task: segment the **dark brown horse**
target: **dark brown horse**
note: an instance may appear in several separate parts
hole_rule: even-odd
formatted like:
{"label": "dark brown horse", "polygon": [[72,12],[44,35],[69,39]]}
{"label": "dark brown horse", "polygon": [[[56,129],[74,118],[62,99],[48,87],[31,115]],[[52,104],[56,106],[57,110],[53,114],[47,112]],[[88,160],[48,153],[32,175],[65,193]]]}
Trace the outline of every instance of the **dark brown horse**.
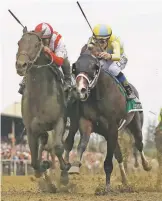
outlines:
{"label": "dark brown horse", "polygon": [[[79,129],[79,118],[80,120],[79,111],[79,101],[78,103],[77,101],[73,103],[69,109],[68,107],[68,115],[70,119],[70,123],[69,132],[67,137],[64,143],[65,151],[65,158],[64,156],[65,161],[69,163],[69,159],[70,153],[73,147],[74,143],[74,139],[76,134]],[[79,174],[80,172],[80,168],[81,164],[82,156],[88,145],[91,133],[87,132],[88,133],[82,133],[80,130],[80,140],[77,149],[77,159],[72,165],[69,171],[70,174]],[[122,182],[125,186],[126,185],[128,184],[128,180],[126,175],[127,169],[127,162],[125,157],[123,161],[123,158],[120,147],[118,141],[117,144],[114,154],[114,155],[119,165],[119,167],[121,174]],[[129,147],[126,148],[128,149],[133,146],[133,154],[135,161],[134,167],[138,167],[137,150],[131,140],[132,138],[132,136],[127,130],[128,136],[130,136],[130,140],[131,142]],[[98,124],[93,123],[93,132],[102,134],[101,128],[98,125]],[[104,150],[108,148],[105,145],[107,144],[103,143],[102,144]],[[124,147],[125,146],[121,147],[124,148]]]}
{"label": "dark brown horse", "polygon": [[22,112],[23,122],[25,126],[28,138],[28,141],[31,153],[31,164],[35,171],[35,176],[40,177],[42,173],[47,169],[41,164],[42,156],[42,150],[43,152],[42,144],[44,147],[48,140],[48,131],[53,132],[53,136],[51,142],[53,145],[54,152],[58,158],[60,163],[60,168],[62,171],[62,176],[67,175],[67,171],[70,167],[70,164],[66,164],[62,156],[64,149],[62,141],[63,136],[65,128],[65,97],[63,88],[60,77],[59,71],[56,66],[53,65],[53,61],[44,53],[43,49],[44,47],[41,38],[43,32],[37,33],[32,31],[28,33],[25,29],[23,35],[18,44],[18,50],[16,58],[16,65],[17,73],[21,76],[25,76],[26,84],[22,98]]}
{"label": "dark brown horse", "polygon": [[[121,127],[121,120],[126,118],[126,123],[124,124],[131,132],[134,136],[135,140],[135,144],[141,155],[142,162],[144,170],[150,170],[151,168],[148,162],[145,157],[143,150],[142,133],[143,113],[136,112],[132,112],[127,115],[126,106],[126,98],[121,91],[116,81],[110,75],[105,73],[101,68],[99,60],[94,56],[90,50],[86,50],[78,59],[73,66],[73,72],[75,73],[76,81],[76,86],[80,101],[79,108],[80,113],[79,126],[80,133],[87,134],[83,136],[87,136],[95,130],[96,123],[100,132],[96,132],[104,136],[107,142],[107,153],[104,164],[104,168],[106,176],[106,192],[110,192],[110,179],[113,168],[113,162],[112,164],[113,155],[118,144],[117,142],[118,138],[118,128]],[[80,146],[78,161],[81,162],[80,160],[83,152],[87,144],[85,144],[85,138],[81,144],[84,146]]]}

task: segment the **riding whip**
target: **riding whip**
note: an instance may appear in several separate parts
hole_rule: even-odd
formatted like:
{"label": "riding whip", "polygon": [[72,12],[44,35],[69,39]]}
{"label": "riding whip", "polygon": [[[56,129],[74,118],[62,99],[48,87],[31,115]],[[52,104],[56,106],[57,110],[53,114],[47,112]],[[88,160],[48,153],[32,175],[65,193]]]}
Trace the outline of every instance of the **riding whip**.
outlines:
{"label": "riding whip", "polygon": [[96,35],[95,35],[91,26],[82,8],[79,2],[77,0],[77,3],[82,13],[90,28],[92,32],[94,37],[95,37],[96,41],[98,44],[101,51],[102,51],[102,49],[97,39]]}
{"label": "riding whip", "polygon": [[10,9],[8,10],[10,13],[20,25],[24,28],[26,27],[24,26],[23,25],[18,18],[14,15]]}

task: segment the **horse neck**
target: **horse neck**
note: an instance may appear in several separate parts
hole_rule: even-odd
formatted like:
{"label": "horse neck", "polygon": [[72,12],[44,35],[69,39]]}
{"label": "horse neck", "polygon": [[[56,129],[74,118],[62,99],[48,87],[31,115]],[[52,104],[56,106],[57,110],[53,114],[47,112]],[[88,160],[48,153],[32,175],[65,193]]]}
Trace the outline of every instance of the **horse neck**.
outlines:
{"label": "horse neck", "polygon": [[[52,71],[49,66],[42,66],[41,68],[41,65],[45,65],[51,62],[47,60],[47,59],[43,53],[42,52],[40,56],[37,60],[35,64],[36,65],[40,66],[38,67],[34,66],[29,70],[27,75],[26,78],[27,83],[26,84],[27,91],[30,91],[30,94],[32,94],[32,96],[36,96],[38,94],[42,95],[40,94],[48,95],[52,94],[53,90],[52,87],[53,89],[54,84],[56,84],[54,77],[55,77]],[[49,93],[51,94],[46,94]]]}
{"label": "horse neck", "polygon": [[106,89],[107,93],[109,92],[107,91],[112,91],[113,87],[115,87],[114,82],[112,78],[109,74],[105,74],[101,69],[100,74],[98,79],[97,86],[96,84],[97,88],[101,91],[99,92],[104,94]]}
{"label": "horse neck", "polygon": [[39,66],[43,65],[46,65],[50,63],[50,62],[45,55],[43,51],[42,51],[40,55],[37,60],[36,59],[35,65],[41,65]]}

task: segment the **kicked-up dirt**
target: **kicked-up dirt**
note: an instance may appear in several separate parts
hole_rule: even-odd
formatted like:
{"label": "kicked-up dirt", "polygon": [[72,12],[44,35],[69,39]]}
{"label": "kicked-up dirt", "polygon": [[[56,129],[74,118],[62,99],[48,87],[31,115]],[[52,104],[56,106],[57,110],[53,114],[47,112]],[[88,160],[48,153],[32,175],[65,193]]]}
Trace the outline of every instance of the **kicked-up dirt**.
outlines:
{"label": "kicked-up dirt", "polygon": [[2,183],[1,200],[4,201],[48,201],[52,200],[61,201],[94,201],[147,201],[162,201],[162,190],[161,186],[156,184],[157,177],[155,173],[149,172],[140,171],[135,173],[130,174],[129,178],[130,184],[128,187],[122,187],[121,184],[119,175],[113,175],[112,180],[112,192],[108,194],[99,196],[94,194],[104,186],[105,175],[100,173],[93,174],[89,174],[83,173],[79,175],[70,175],[70,181],[67,187],[61,186],[59,183],[59,174],[55,174],[55,183],[58,189],[56,193],[49,193],[46,188],[42,188],[46,186],[43,179],[35,179],[34,176],[2,176]]}

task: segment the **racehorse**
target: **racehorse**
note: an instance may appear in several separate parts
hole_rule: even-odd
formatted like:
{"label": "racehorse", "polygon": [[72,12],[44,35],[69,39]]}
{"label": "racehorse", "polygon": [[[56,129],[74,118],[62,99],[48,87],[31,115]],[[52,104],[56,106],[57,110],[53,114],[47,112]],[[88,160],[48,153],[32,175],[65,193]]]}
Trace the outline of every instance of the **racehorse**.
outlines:
{"label": "racehorse", "polygon": [[[73,147],[74,143],[74,139],[76,134],[79,129],[79,118],[80,120],[79,113],[79,102],[75,101],[77,102],[73,102],[71,106],[68,110],[68,115],[70,119],[70,123],[69,132],[67,137],[64,143],[65,150],[65,154],[64,157],[65,161],[69,163],[69,159],[70,153]],[[75,162],[72,165],[69,171],[70,174],[79,174],[81,165],[82,156],[87,147],[90,137],[91,133],[81,133],[80,131],[80,140],[77,149],[77,158]],[[127,171],[128,173],[127,166],[127,158],[123,158],[120,147],[118,141],[117,144],[114,154],[115,157],[118,162],[121,174],[123,184],[126,185],[128,184],[128,180],[126,174]],[[134,167],[138,167],[138,161],[137,154],[137,150],[132,141],[132,136],[129,132],[128,135],[130,138],[130,146],[133,146],[133,154],[135,161]],[[99,129],[98,125],[93,124],[93,132],[94,132],[98,134],[97,132],[102,133]],[[101,144],[103,150],[107,149],[105,145],[106,145],[104,140],[104,143]],[[123,139],[123,135],[119,136]],[[128,152],[128,151],[129,150],[125,151]],[[129,146],[128,149],[130,148]]]}
{"label": "racehorse", "polygon": [[[123,125],[123,128],[127,127],[131,132],[134,136],[135,140],[135,144],[141,155],[142,162],[143,168],[147,171],[151,169],[148,162],[145,157],[143,150],[142,133],[143,116],[143,112],[133,112],[127,113],[126,108],[127,101],[126,96],[122,93],[118,83],[114,79],[110,74],[104,72],[101,68],[101,64],[98,58],[92,53],[96,52],[88,49],[83,53],[82,53],[78,59],[73,65],[73,72],[76,78],[76,88],[79,95],[80,102],[79,107],[80,114],[79,123],[79,128],[80,132],[84,134],[87,138],[87,140],[85,139],[81,142],[82,146],[80,146],[79,153],[79,162],[89,139],[87,136],[91,133],[95,131],[96,125],[100,129],[98,133],[104,136],[107,142],[107,152],[106,157],[104,163],[104,168],[106,176],[106,192],[110,192],[110,179],[113,168],[112,158],[116,148],[118,144],[117,142],[118,138],[118,131]],[[121,123],[123,119],[127,120],[123,123],[125,124]]]}
{"label": "racehorse", "polygon": [[64,133],[66,120],[65,115],[65,97],[62,82],[61,84],[60,73],[57,66],[53,65],[52,56],[50,59],[50,55],[46,55],[41,37],[43,35],[43,31],[38,33],[33,31],[28,32],[26,27],[24,28],[22,36],[18,43],[18,50],[16,56],[16,66],[17,74],[21,76],[25,76],[25,87],[22,98],[21,103],[21,109],[22,113],[23,121],[26,131],[29,145],[31,153],[31,164],[35,171],[35,176],[39,178],[46,169],[44,165],[50,166],[47,162],[43,163],[41,162],[42,158],[42,152],[43,150],[41,145],[44,140],[44,146],[48,139],[48,131],[54,132],[53,133],[51,140],[53,144],[54,153],[55,153],[59,160],[61,172],[61,177],[68,176],[68,169],[70,168],[70,164],[66,164],[62,156],[64,149],[62,141],[63,135]]}

